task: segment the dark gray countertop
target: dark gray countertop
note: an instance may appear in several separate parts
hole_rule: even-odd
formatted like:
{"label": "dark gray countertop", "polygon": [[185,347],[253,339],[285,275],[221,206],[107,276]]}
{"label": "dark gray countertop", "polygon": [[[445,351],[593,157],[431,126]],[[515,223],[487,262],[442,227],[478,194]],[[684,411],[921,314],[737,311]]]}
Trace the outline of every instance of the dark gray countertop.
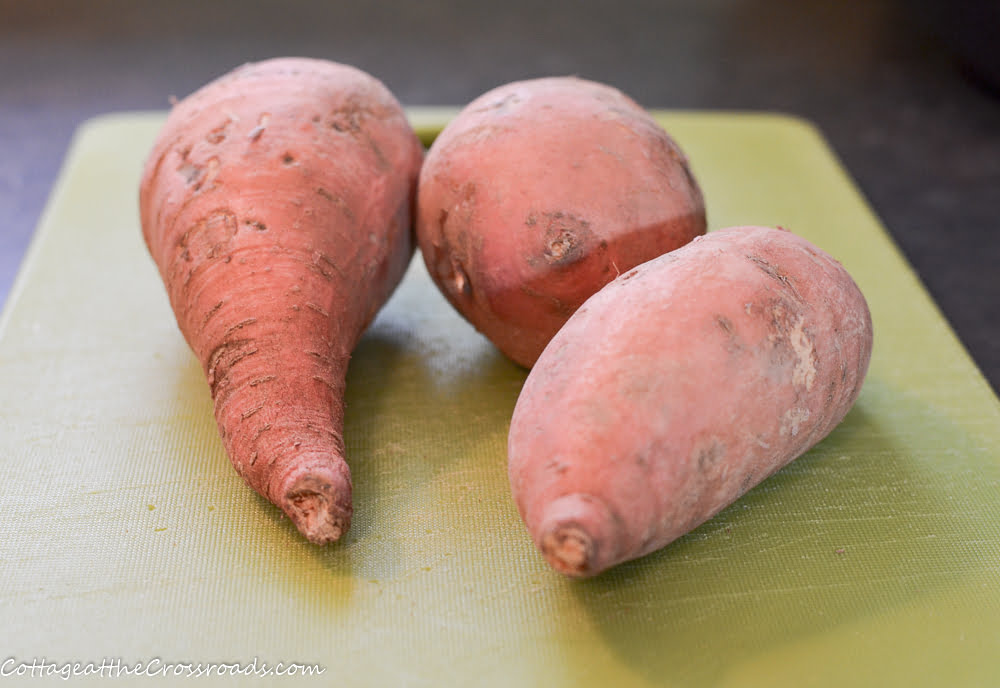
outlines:
{"label": "dark gray countertop", "polygon": [[75,128],[88,117],[111,111],[167,108],[168,96],[182,96],[242,62],[279,55],[321,56],[356,65],[383,80],[406,105],[460,105],[495,85],[520,78],[571,73],[615,85],[649,108],[776,110],[808,118],[821,129],[996,391],[1000,386],[1000,219],[1000,94],[970,74],[940,37],[939,24],[910,15],[920,3],[884,0],[686,0],[548,1],[509,0],[495,5],[456,0],[347,2],[174,0],[170,3],[132,0],[0,0],[0,303],[4,302]]}

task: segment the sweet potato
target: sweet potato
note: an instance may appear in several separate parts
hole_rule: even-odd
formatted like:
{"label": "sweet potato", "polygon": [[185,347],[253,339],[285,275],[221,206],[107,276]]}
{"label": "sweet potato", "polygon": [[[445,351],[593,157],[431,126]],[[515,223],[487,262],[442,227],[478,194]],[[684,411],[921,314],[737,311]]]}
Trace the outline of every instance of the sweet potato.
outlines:
{"label": "sweet potato", "polygon": [[279,58],[242,66],[208,84],[174,106],[149,155],[142,175],[139,200],[143,235],[164,282],[181,331],[205,370],[224,447],[237,471],[253,489],[282,509],[309,541],[321,544],[336,540],[348,529],[353,511],[350,473],[343,454],[343,397],[348,359],[359,337],[400,280],[413,254],[412,217],[418,171],[424,152],[396,99],[380,81],[353,67],[316,59]]}
{"label": "sweet potato", "polygon": [[510,481],[516,504],[534,542],[554,569],[573,577],[585,577],[661,548],[711,517],[824,438],[842,419],[855,402],[867,370],[872,346],[872,325],[866,300],[846,270],[830,256],[790,231],[759,227],[736,227],[713,232],[624,274],[587,300],[552,340],[527,377],[513,413],[508,442]]}
{"label": "sweet potato", "polygon": [[509,358],[529,368],[552,336],[580,304],[603,285],[639,263],[679,247],[706,231],[706,218],[702,193],[680,148],[647,111],[615,88],[579,78],[551,77],[504,84],[472,101],[449,123],[430,147],[420,176],[416,230],[421,253],[432,278],[454,307]]}

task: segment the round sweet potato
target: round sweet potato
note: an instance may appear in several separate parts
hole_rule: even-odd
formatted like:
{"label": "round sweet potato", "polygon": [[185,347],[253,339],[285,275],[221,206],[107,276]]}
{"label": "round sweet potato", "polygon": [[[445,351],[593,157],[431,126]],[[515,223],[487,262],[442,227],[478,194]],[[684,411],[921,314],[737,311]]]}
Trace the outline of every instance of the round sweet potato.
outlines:
{"label": "round sweet potato", "polygon": [[508,357],[529,368],[558,329],[584,300],[618,275],[643,262],[684,245],[707,229],[702,193],[680,148],[647,111],[613,87],[577,78],[553,77],[510,83],[482,95],[465,107],[430,146],[419,178],[416,228],[418,243],[431,276],[453,306]]}

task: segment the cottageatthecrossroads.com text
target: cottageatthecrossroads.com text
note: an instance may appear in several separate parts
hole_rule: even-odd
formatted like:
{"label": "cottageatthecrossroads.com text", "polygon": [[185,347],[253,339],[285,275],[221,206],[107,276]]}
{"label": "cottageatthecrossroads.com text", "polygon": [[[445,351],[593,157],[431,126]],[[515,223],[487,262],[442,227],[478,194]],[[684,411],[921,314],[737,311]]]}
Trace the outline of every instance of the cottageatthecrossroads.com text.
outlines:
{"label": "cottageatthecrossroads.com text", "polygon": [[326,669],[322,665],[297,662],[281,662],[267,663],[256,658],[248,662],[169,662],[157,657],[139,661],[127,662],[121,658],[104,658],[99,661],[55,661],[44,658],[21,659],[7,656],[0,665],[0,682],[7,678],[59,678],[67,680],[77,677],[120,678],[161,678],[166,677],[195,678],[229,676],[235,677],[242,676],[299,676],[304,677],[322,675]]}

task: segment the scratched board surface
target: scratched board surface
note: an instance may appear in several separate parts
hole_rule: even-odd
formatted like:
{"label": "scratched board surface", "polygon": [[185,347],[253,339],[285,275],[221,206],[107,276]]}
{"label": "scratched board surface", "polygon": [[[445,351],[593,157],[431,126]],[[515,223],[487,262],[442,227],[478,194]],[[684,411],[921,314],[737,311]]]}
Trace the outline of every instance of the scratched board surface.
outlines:
{"label": "scratched board surface", "polygon": [[[567,581],[548,569],[529,541],[510,499],[505,468],[506,427],[525,372],[508,362],[456,314],[433,287],[418,258],[353,357],[348,382],[346,441],[356,486],[356,519],[344,542],[321,550],[306,543],[272,506],[250,492],[233,472],[221,448],[203,375],[175,327],[162,286],[141,242],[136,205],[139,170],[164,113],[124,113],[93,120],[79,130],[0,323],[0,644],[5,682],[39,659],[54,671],[74,662],[158,669],[167,664],[319,665],[317,683],[350,686],[534,685],[557,686],[898,686],[991,685],[1000,674],[1000,405],[819,134],[807,123],[779,115],[661,111],[659,118],[687,152],[707,198],[711,229],[733,224],[783,224],[840,258],[869,298],[877,337],[872,366],[859,401],[842,425],[813,450],[701,527],[663,550],[589,581]],[[428,142],[452,112],[411,109],[413,123]]]}

